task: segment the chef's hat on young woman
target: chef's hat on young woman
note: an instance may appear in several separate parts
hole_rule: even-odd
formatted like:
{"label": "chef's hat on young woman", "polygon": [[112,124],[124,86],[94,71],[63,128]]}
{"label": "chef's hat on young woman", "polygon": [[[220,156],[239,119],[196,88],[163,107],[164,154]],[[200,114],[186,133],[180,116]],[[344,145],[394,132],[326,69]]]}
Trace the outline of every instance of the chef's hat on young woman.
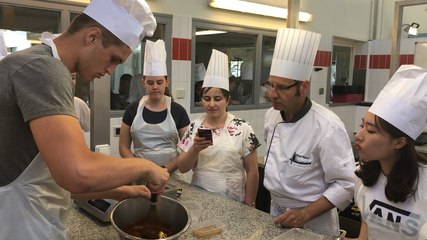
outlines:
{"label": "chef's hat on young woman", "polygon": [[83,12],[91,17],[106,28],[133,50],[140,43],[144,36],[152,36],[157,26],[156,21],[147,3],[143,0],[92,0]]}
{"label": "chef's hat on young woman", "polygon": [[208,87],[212,87],[224,89],[229,91],[229,75],[228,56],[220,51],[213,49],[207,69],[202,88]]}
{"label": "chef's hat on young woman", "polygon": [[311,75],[317,51],[319,46],[321,35],[317,33],[298,29],[286,28],[279,28],[277,34],[270,72],[270,75],[299,81],[310,80],[310,75]]}
{"label": "chef's hat on young woman", "polygon": [[147,40],[145,45],[144,64],[143,75],[148,76],[166,76],[167,74],[166,60],[167,56],[166,53],[165,44],[163,40],[158,40],[154,42]]}
{"label": "chef's hat on young woman", "polygon": [[402,65],[391,78],[379,94],[368,111],[380,117],[402,131],[415,140],[423,131],[427,122],[427,70],[414,65]]}

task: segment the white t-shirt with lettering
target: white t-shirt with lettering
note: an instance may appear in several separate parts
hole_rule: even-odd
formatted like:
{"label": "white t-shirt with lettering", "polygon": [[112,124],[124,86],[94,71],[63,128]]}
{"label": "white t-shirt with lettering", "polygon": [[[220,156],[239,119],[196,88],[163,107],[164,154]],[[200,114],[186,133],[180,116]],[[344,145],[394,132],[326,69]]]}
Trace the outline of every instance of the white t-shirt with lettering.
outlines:
{"label": "white t-shirt with lettering", "polygon": [[388,180],[382,173],[379,177],[375,185],[370,187],[364,186],[360,178],[356,178],[355,201],[360,210],[362,219],[365,221],[368,227],[368,235],[369,239],[397,239],[401,240],[408,239],[426,239],[427,236],[419,236],[421,228],[427,221],[427,167],[419,167],[419,181],[417,190],[414,196],[409,198],[404,202],[396,203],[388,200],[385,195],[385,186]]}

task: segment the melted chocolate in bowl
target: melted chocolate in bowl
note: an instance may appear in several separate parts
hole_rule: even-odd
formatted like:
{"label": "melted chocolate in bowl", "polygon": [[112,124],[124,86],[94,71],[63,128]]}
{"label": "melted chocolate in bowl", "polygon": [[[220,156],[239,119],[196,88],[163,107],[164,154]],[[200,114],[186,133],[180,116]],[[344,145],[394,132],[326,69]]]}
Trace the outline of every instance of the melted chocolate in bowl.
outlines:
{"label": "melted chocolate in bowl", "polygon": [[[171,238],[176,239],[189,228],[191,221],[189,214],[184,206],[175,200],[165,196],[160,196],[161,198],[156,204],[155,209],[152,209],[152,204],[148,198],[132,198],[126,199],[117,204],[112,211],[110,216],[113,227],[117,230],[122,240],[123,239],[160,239]],[[154,214],[149,213],[154,210]],[[159,237],[161,233],[163,236]]]}
{"label": "melted chocolate in bowl", "polygon": [[133,236],[142,238],[147,239],[160,239],[168,237],[173,235],[177,233],[175,231],[175,233],[171,230],[171,226],[167,224],[163,224],[163,225],[157,222],[153,222],[145,218],[143,218],[139,220],[132,224],[127,225],[123,227],[123,231]]}

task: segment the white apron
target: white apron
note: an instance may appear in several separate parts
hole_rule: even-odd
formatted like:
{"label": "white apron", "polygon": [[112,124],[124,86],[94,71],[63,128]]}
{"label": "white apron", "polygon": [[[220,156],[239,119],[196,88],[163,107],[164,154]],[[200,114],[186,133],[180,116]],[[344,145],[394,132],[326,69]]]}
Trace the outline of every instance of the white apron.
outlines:
{"label": "white apron", "polygon": [[[49,170],[39,152],[29,165],[20,176],[11,183],[0,188],[0,239],[51,239],[55,240],[60,239],[66,239],[66,232],[63,223],[63,217],[66,210],[70,205],[71,200],[70,193],[56,184],[51,175]],[[55,44],[51,38],[43,38],[41,41],[52,48],[53,57],[60,59]]]}
{"label": "white apron", "polygon": [[239,149],[232,143],[231,138],[227,130],[227,127],[233,118],[228,118],[219,136],[213,133],[213,146],[210,146],[199,153],[197,162],[193,172],[192,184],[203,188],[211,192],[221,193],[229,198],[243,203],[245,199],[245,190],[246,184],[245,171],[242,157],[239,153]]}
{"label": "white apron", "polygon": [[[317,217],[306,223],[303,227],[317,232],[331,236],[339,236],[339,219],[338,214],[336,208],[334,208],[322,214]],[[272,199],[271,203],[270,212],[274,217],[278,216],[285,212],[287,208],[282,206],[286,206],[286,202],[281,202],[281,199],[277,197],[272,195]]]}
{"label": "white apron", "polygon": [[64,213],[70,205],[70,193],[56,184],[51,175],[49,170],[39,152],[30,164],[19,177],[9,184],[0,188],[0,239],[10,239],[55,240],[66,239],[66,232],[63,223]]}
{"label": "white apron", "polygon": [[[179,135],[176,124],[170,111],[171,107],[171,98],[165,95],[167,108],[167,117],[163,122],[156,124],[151,124],[144,121],[142,114],[146,102],[149,96],[144,96],[139,103],[136,115],[130,129],[131,136],[134,146],[134,155],[141,158],[145,158],[156,163],[160,166],[163,166],[178,156],[177,144],[179,140]],[[171,175],[183,181],[189,182],[191,172],[184,174],[180,173],[178,169]],[[141,180],[136,182],[142,184]]]}

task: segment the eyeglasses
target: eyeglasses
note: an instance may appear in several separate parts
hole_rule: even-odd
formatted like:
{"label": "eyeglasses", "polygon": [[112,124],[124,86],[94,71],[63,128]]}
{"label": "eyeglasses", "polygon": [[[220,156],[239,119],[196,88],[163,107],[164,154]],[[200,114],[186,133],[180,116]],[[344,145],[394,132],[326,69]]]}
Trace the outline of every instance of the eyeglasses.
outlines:
{"label": "eyeglasses", "polygon": [[295,83],[288,86],[281,84],[274,84],[268,81],[266,83],[267,87],[268,86],[276,90],[276,91],[283,92],[286,90],[295,86],[298,85],[299,82],[297,80]]}

